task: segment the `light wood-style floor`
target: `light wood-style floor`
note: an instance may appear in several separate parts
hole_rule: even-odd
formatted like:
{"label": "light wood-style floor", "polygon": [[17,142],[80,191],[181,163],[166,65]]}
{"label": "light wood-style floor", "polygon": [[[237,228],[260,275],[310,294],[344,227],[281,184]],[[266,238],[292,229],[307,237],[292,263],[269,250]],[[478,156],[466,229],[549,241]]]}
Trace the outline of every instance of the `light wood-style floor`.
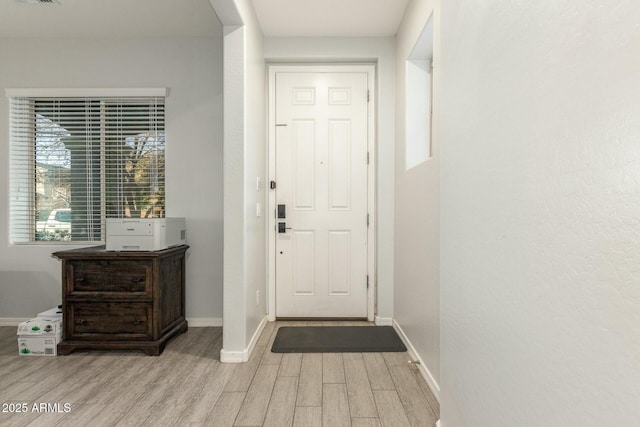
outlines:
{"label": "light wood-style floor", "polygon": [[[244,364],[223,364],[218,361],[222,341],[222,328],[191,328],[188,332],[173,339],[160,357],[145,356],[142,352],[75,352],[68,356],[48,357],[18,357],[16,327],[0,327],[0,411],[10,403],[27,403],[28,413],[0,413],[0,426],[110,426],[114,425],[189,426],[434,426],[439,416],[439,406],[417,369],[408,363],[408,353],[276,354],[269,351],[278,327],[300,325],[369,325],[365,322],[275,322],[267,325],[258,342],[250,361]],[[59,403],[60,411],[65,403],[71,404],[71,412],[35,412],[31,411],[34,403]]]}

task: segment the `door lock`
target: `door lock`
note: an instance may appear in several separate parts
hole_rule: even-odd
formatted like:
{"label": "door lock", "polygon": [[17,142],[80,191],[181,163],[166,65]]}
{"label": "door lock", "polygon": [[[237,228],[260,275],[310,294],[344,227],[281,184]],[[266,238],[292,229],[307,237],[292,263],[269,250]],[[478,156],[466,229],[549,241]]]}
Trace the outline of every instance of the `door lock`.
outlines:
{"label": "door lock", "polygon": [[278,233],[286,233],[286,230],[291,229],[291,227],[286,227],[286,223],[284,222],[279,222],[278,225]]}
{"label": "door lock", "polygon": [[278,204],[277,207],[277,218],[282,219],[282,218],[286,218],[286,208],[284,204]]}

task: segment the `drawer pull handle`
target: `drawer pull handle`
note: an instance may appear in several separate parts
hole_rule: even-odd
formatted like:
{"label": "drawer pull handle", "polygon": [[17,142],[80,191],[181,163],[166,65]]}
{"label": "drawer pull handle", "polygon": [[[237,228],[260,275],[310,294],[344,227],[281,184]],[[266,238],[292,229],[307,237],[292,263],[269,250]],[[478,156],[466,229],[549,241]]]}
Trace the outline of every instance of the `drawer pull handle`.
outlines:
{"label": "drawer pull handle", "polygon": [[85,277],[77,277],[76,280],[76,282],[81,282],[79,283],[85,282]]}
{"label": "drawer pull handle", "polygon": [[134,283],[138,283],[142,281],[142,278],[138,277],[134,277],[133,279],[132,277],[132,282]]}
{"label": "drawer pull handle", "polygon": [[80,319],[76,319],[78,320],[75,320],[75,324],[79,325],[83,325],[84,324],[84,320]]}
{"label": "drawer pull handle", "polygon": [[138,325],[142,324],[142,321],[140,320],[134,320],[133,323],[134,325]]}

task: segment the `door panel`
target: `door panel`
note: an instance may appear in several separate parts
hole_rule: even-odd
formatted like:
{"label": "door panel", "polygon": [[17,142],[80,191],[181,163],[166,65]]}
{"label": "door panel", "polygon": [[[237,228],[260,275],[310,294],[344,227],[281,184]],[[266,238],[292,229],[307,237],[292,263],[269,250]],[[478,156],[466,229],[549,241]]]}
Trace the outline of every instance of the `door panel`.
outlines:
{"label": "door panel", "polygon": [[315,172],[315,122],[312,120],[293,120],[293,161],[292,166],[295,172],[294,173],[293,181],[295,209],[313,210],[314,206]]}
{"label": "door panel", "polygon": [[294,295],[314,295],[315,267],[315,231],[295,230],[292,234],[293,245],[291,253],[293,260],[293,278],[292,287]]}
{"label": "door panel", "polygon": [[338,209],[349,209],[350,205],[351,179],[351,120],[329,120],[329,209],[333,210]]}
{"label": "door panel", "polygon": [[276,203],[286,205],[286,218],[280,218],[276,221],[285,223],[286,233],[276,233],[276,317],[367,317],[367,311],[367,168],[368,108],[367,101],[368,77],[366,72],[277,72],[275,79],[276,113]]}
{"label": "door panel", "polygon": [[329,295],[351,295],[351,279],[350,275],[351,259],[351,244],[350,240],[351,235],[350,231],[329,231],[329,243],[328,247],[329,259]]}

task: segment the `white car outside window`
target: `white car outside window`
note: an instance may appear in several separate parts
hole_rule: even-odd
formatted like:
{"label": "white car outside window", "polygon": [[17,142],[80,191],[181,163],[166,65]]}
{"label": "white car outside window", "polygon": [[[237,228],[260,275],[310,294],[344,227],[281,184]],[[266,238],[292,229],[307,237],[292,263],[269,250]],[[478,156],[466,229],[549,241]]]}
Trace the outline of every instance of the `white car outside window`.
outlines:
{"label": "white car outside window", "polygon": [[57,209],[52,210],[44,226],[44,231],[49,232],[60,231],[64,231],[71,232],[71,209],[67,208]]}

